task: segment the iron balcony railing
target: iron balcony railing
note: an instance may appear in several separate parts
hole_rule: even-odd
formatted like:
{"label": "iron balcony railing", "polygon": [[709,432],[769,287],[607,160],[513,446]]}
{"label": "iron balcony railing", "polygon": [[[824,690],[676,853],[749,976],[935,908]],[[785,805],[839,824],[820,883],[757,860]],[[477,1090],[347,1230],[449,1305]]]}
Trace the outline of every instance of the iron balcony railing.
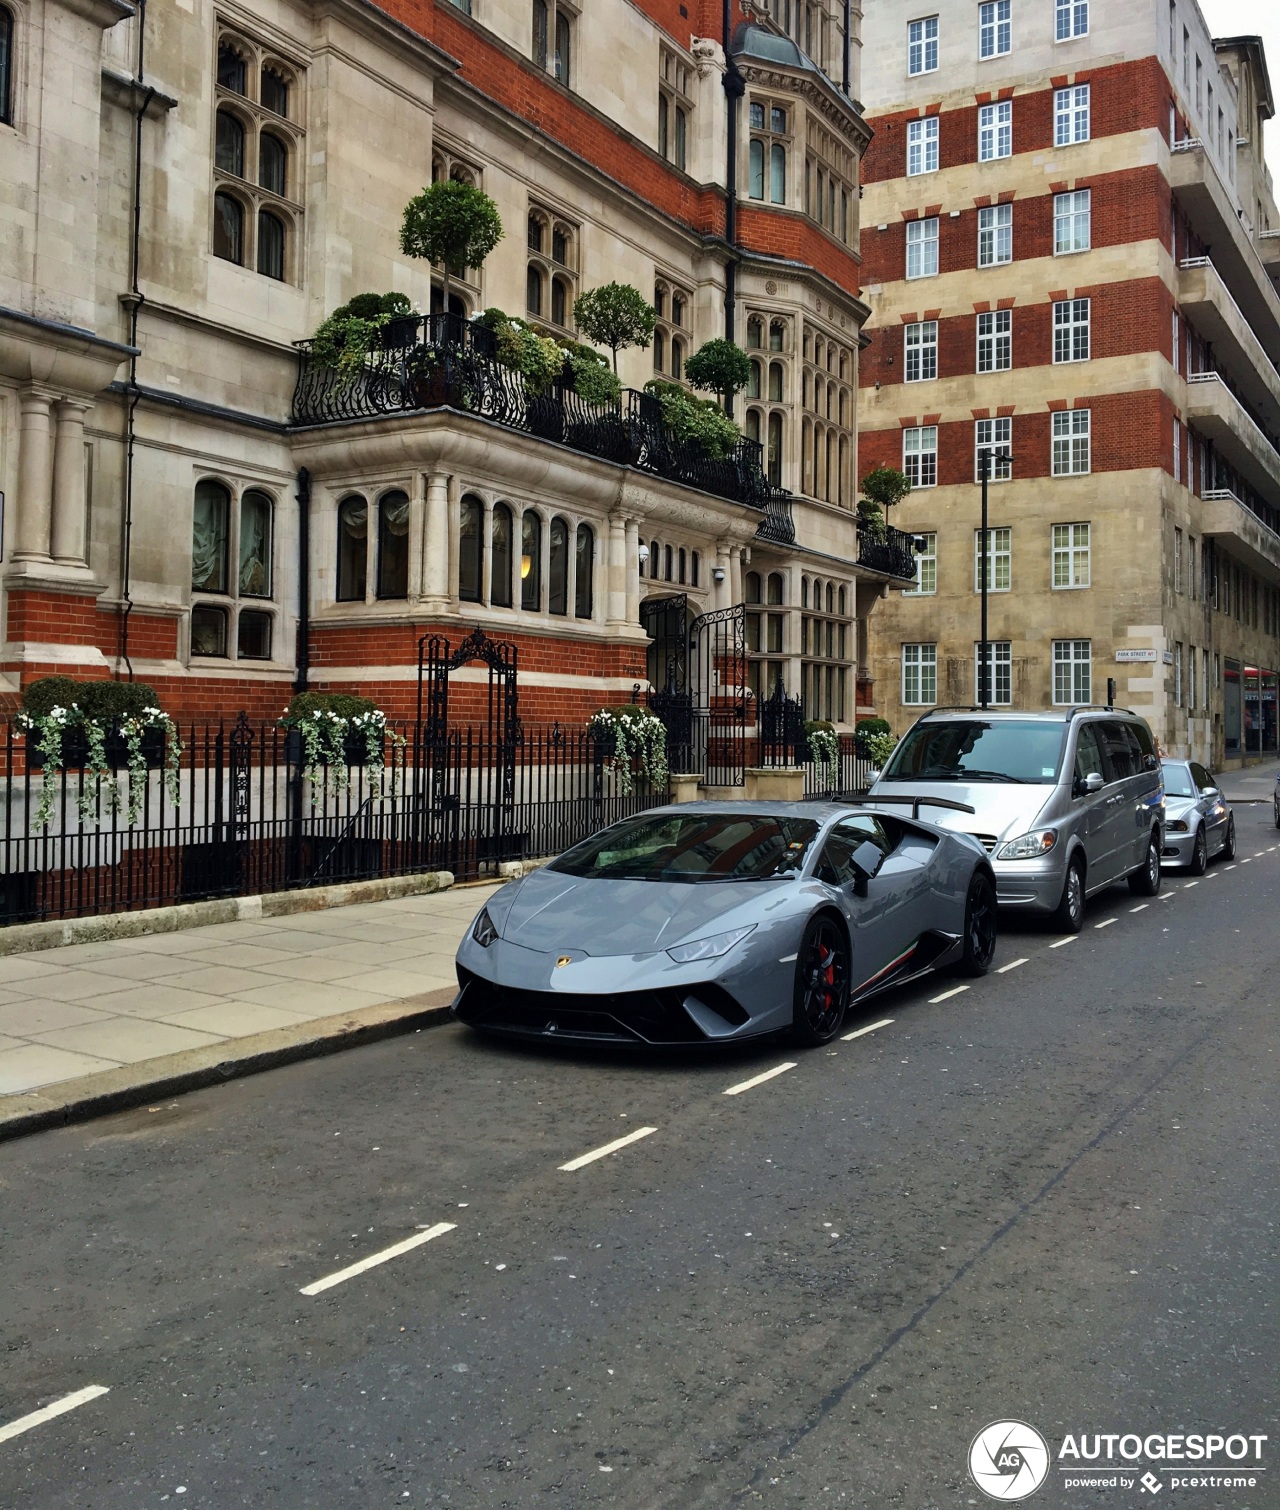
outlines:
{"label": "iron balcony railing", "polygon": [[914,580],[916,573],[916,558],[913,535],[887,525],[872,525],[860,524],[858,535],[858,551],[857,564],[865,569],[883,573],[902,580]]}
{"label": "iron balcony railing", "polygon": [[652,394],[627,388],[615,403],[586,402],[566,381],[555,381],[543,392],[534,391],[520,372],[497,359],[495,338],[488,328],[452,314],[395,318],[382,328],[380,343],[354,372],[346,373],[315,361],[310,342],[299,342],[299,366],[293,401],[293,425],[312,426],[448,407],[466,412],[599,458],[638,469],[760,510],[759,538],[787,544],[795,541],[790,492],[771,482],[763,469],[761,443],[742,438],[725,458],[712,457],[700,444],[678,437],[665,422],[659,400]]}

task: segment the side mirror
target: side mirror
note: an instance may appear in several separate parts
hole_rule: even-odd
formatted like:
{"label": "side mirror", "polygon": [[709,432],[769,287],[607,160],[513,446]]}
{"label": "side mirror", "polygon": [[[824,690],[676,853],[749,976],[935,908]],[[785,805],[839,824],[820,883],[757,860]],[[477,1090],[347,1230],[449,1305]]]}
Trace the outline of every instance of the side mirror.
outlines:
{"label": "side mirror", "polygon": [[1211,785],[1200,789],[1200,796],[1204,798],[1217,799],[1220,795],[1220,791],[1218,787]]}
{"label": "side mirror", "polygon": [[1097,772],[1090,772],[1081,778],[1077,778],[1075,785],[1076,795],[1082,796],[1096,793],[1102,789],[1105,784],[1103,776]]}
{"label": "side mirror", "polygon": [[1143,759],[1143,769],[1148,771],[1157,769],[1159,763],[1154,755],[1146,755]]}
{"label": "side mirror", "polygon": [[870,841],[864,841],[851,854],[849,864],[854,873],[854,890],[859,895],[865,895],[867,882],[874,877],[883,863],[884,855],[879,846]]}

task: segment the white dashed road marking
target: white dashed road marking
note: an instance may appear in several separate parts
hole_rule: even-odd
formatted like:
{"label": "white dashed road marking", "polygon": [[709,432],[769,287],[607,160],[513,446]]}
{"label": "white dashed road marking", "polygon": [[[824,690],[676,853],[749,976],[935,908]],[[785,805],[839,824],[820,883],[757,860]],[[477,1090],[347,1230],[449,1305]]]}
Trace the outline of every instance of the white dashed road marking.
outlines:
{"label": "white dashed road marking", "polygon": [[722,1094],[727,1095],[738,1095],[797,1067],[795,1062],[785,1062],[761,1074],[726,1089]]}
{"label": "white dashed road marking", "polygon": [[1095,929],[1101,929],[1111,925],[1119,920],[1115,917],[1112,917],[1101,921],[1094,925]]}
{"label": "white dashed road marking", "polygon": [[1184,889],[1190,889],[1195,886],[1199,884],[1199,882],[1195,880],[1184,883]]}
{"label": "white dashed road marking", "polygon": [[657,1131],[655,1127],[643,1127],[630,1134],[559,1166],[562,1172],[572,1172],[609,1155]]}
{"label": "white dashed road marking", "polygon": [[302,1295],[313,1296],[337,1285],[359,1274],[401,1255],[454,1229],[457,1224],[439,1223],[432,1227],[417,1233],[348,1267],[335,1272],[299,1290]]}
{"label": "white dashed road marking", "polygon": [[108,1386],[91,1385],[51,1403],[45,1407],[0,1427],[0,1443],[7,1441],[31,1429],[70,1411],[109,1392]]}
{"label": "white dashed road marking", "polygon": [[1006,973],[1028,962],[1027,958],[1023,957],[1012,961],[1004,966],[998,968],[996,973]]}
{"label": "white dashed road marking", "polygon": [[1137,913],[1145,910],[1150,905],[1147,903],[1143,903],[1129,909],[1130,913]]}
{"label": "white dashed road marking", "polygon": [[937,1004],[968,990],[969,986],[961,985],[950,989],[933,998],[930,999],[929,1004]]}
{"label": "white dashed road marking", "polygon": [[1077,935],[1070,935],[1054,942],[1048,947],[1055,949],[1076,941]]}
{"label": "white dashed road marking", "polygon": [[878,1029],[892,1024],[893,1019],[885,1019],[854,1031],[842,1036],[842,1041],[850,1041],[875,1031]]}

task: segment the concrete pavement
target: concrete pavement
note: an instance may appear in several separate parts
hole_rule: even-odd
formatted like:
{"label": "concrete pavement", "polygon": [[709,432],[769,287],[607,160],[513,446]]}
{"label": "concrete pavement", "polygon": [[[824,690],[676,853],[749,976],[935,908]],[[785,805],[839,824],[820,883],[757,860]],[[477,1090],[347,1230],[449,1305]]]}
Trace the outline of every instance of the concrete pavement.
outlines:
{"label": "concrete pavement", "polygon": [[1277,778],[1280,774],[1280,761],[1270,760],[1264,762],[1252,764],[1243,768],[1220,773],[1220,788],[1228,800],[1234,802],[1271,801]]}
{"label": "concrete pavement", "polygon": [[325,1034],[372,1018],[385,1025],[396,1016],[390,1005],[404,1002],[406,1015],[428,1004],[446,1004],[454,989],[453,955],[467,925],[493,887],[460,887],[428,895],[62,947],[0,958],[0,1130],[19,1097],[57,1085],[83,1082],[129,1066],[142,1067],[126,1081],[144,1084],[148,1065],[165,1059],[167,1072],[174,1057],[251,1038],[259,1051],[263,1034],[280,1033],[293,1046],[305,1039],[308,1025],[325,1023]]}

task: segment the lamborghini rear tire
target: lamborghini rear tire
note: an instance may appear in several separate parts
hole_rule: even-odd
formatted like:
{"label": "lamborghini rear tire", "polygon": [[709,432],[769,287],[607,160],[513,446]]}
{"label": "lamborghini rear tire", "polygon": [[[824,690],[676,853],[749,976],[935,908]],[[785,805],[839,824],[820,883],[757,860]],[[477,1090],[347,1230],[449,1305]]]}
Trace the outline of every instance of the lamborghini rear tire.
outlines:
{"label": "lamborghini rear tire", "polygon": [[843,926],[831,913],[819,913],[807,923],[797,958],[793,1004],[792,1038],[799,1046],[816,1047],[828,1043],[835,1037],[843,1023],[850,993],[850,949]]}
{"label": "lamborghini rear tire", "polygon": [[967,896],[964,923],[963,951],[958,966],[959,973],[975,978],[988,973],[995,957],[997,934],[997,902],[995,888],[990,877],[985,871],[979,870],[972,877]]}

